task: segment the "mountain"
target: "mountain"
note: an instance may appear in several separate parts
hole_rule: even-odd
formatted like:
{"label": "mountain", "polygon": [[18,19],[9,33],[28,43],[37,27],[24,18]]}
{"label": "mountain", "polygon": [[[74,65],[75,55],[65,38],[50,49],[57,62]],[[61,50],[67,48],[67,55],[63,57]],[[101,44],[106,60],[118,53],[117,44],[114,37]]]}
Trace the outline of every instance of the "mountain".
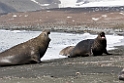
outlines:
{"label": "mountain", "polygon": [[[56,0],[13,0],[0,0],[0,12],[1,14],[8,13],[5,15],[0,15],[0,28],[3,29],[17,29],[36,30],[40,30],[44,28],[49,28],[53,30],[61,30],[65,29],[65,30],[69,29],[75,30],[75,26],[77,31],[80,31],[84,29],[84,27],[89,30],[93,29],[97,27],[102,28],[114,28],[114,29],[118,28],[119,31],[123,31],[122,30],[124,26],[123,20],[124,22],[124,7],[122,2],[124,2],[121,0],[116,1],[114,0],[73,0],[69,1],[61,0],[62,1]],[[27,12],[29,11],[37,11],[35,12]],[[79,3],[81,3],[84,5],[79,5]],[[114,5],[114,2],[116,2],[116,5]],[[88,5],[88,4],[92,4],[93,5]],[[102,3],[106,3],[106,7],[105,4]],[[120,3],[121,1],[121,4],[118,3]],[[43,9],[48,9],[46,10]],[[111,5],[110,3],[111,1]],[[113,7],[112,5],[113,3]]]}
{"label": "mountain", "polygon": [[60,1],[58,0],[0,0],[0,14],[5,13],[16,12],[20,12],[35,11],[45,9],[58,8],[58,4],[60,4]]}
{"label": "mountain", "polygon": [[67,8],[65,7],[75,8],[90,7],[109,7],[124,6],[124,0],[0,0],[0,14],[4,13],[19,12],[35,11],[40,10],[46,9],[61,8]]}

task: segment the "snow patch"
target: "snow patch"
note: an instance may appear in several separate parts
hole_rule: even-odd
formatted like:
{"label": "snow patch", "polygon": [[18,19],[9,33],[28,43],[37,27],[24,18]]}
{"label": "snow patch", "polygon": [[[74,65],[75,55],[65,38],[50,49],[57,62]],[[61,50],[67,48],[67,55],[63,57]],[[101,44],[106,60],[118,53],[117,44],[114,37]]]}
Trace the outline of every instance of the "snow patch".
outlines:
{"label": "snow patch", "polygon": [[119,14],[124,15],[124,12],[120,12]]}
{"label": "snow patch", "polygon": [[39,5],[40,6],[49,6],[51,4],[42,4],[38,2],[35,0],[30,0],[33,2]]}
{"label": "snow patch", "polygon": [[92,17],[93,22],[94,21],[97,21],[101,18],[98,18]]}
{"label": "snow patch", "polygon": [[73,18],[71,16],[67,16],[67,18]]}
{"label": "snow patch", "polygon": [[106,7],[119,6],[124,6],[124,0],[86,0],[88,1],[84,0],[83,0],[79,2],[76,1],[78,0],[60,0],[61,4],[59,6],[60,8],[65,7]]}
{"label": "snow patch", "polygon": [[28,15],[26,15],[23,17],[28,17]]}
{"label": "snow patch", "polygon": [[102,15],[102,17],[106,18],[108,16],[106,15]]}
{"label": "snow patch", "polygon": [[16,15],[11,16],[15,18],[18,16]]}
{"label": "snow patch", "polygon": [[51,4],[41,4],[41,6],[49,6]]}
{"label": "snow patch", "polygon": [[59,4],[59,8],[66,7],[70,7],[75,6],[76,0],[60,0],[61,4]]}

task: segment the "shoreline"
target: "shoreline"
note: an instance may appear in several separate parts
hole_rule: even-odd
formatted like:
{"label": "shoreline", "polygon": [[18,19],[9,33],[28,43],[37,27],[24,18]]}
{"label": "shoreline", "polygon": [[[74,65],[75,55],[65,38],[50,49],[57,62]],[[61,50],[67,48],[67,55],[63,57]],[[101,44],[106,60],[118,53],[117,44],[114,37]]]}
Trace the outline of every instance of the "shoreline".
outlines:
{"label": "shoreline", "polygon": [[78,28],[74,27],[69,26],[70,28],[66,28],[60,26],[60,28],[56,28],[54,29],[50,27],[44,28],[37,28],[33,29],[29,28],[0,28],[0,30],[13,30],[11,31],[16,30],[20,30],[33,31],[41,31],[46,29],[51,31],[52,32],[66,33],[71,33],[76,34],[76,33],[80,34],[85,33],[97,34],[98,32],[102,32],[103,31],[107,34],[114,34],[122,36],[124,36],[124,29],[119,28],[121,29],[106,28],[88,28],[80,26]]}

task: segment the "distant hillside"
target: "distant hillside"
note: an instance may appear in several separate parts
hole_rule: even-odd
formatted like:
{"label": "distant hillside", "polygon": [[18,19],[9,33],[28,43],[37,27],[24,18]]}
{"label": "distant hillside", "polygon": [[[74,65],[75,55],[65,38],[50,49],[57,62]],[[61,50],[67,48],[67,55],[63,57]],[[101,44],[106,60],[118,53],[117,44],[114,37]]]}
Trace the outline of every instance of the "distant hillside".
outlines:
{"label": "distant hillside", "polygon": [[58,4],[61,3],[57,0],[0,0],[0,14],[14,12],[20,12],[35,11],[45,9],[58,8]]}
{"label": "distant hillside", "polygon": [[77,32],[88,31],[94,31],[99,28],[100,30],[106,29],[106,31],[113,29],[116,31],[124,31],[124,7],[94,7],[90,8],[58,8],[46,10],[39,11],[33,12],[10,13],[5,15],[1,15],[0,18],[0,29],[13,29],[36,30],[41,30],[45,28],[55,31],[74,31],[76,30]]}
{"label": "distant hillside", "polygon": [[11,12],[15,12],[17,11],[13,8],[12,7],[0,2],[0,13],[6,13]]}

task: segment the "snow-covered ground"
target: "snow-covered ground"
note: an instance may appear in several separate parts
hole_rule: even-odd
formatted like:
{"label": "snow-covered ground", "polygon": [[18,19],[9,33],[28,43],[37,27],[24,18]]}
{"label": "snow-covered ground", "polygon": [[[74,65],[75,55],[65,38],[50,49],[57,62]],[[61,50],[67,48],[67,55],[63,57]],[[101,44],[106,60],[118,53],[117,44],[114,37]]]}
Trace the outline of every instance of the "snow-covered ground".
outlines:
{"label": "snow-covered ground", "polygon": [[35,0],[30,0],[40,6],[49,6],[51,4],[42,4],[38,2]]}
{"label": "snow-covered ground", "polygon": [[115,6],[113,7],[118,6],[124,6],[124,0],[60,0],[61,4],[59,4],[59,6],[60,8],[65,7],[112,7]]}
{"label": "snow-covered ground", "polygon": [[[60,2],[58,5],[59,8],[63,8],[70,7],[74,8],[79,7],[113,7],[120,6],[124,6],[124,0],[58,0],[58,2]],[[52,4],[44,4],[37,1],[39,0],[30,0],[33,2],[38,5],[42,7],[43,6],[48,6]],[[52,3],[58,4],[54,2],[54,0],[53,1]]]}
{"label": "snow-covered ground", "polygon": [[[50,36],[51,40],[49,47],[43,58],[40,60],[49,60],[54,59],[67,58],[64,56],[59,55],[60,49],[61,51],[64,47],[72,45],[76,45],[79,41],[90,38],[92,39],[96,37],[98,35],[93,35],[88,33],[80,34],[65,33],[51,32]],[[8,49],[13,46],[26,41],[37,36],[42,32],[40,31],[20,31],[16,30],[12,31],[8,30],[0,30],[0,52],[4,51],[4,50]],[[124,45],[124,36],[110,35],[106,35],[107,41],[107,45],[108,43],[107,48],[108,50],[115,49],[114,46],[117,46]]]}

